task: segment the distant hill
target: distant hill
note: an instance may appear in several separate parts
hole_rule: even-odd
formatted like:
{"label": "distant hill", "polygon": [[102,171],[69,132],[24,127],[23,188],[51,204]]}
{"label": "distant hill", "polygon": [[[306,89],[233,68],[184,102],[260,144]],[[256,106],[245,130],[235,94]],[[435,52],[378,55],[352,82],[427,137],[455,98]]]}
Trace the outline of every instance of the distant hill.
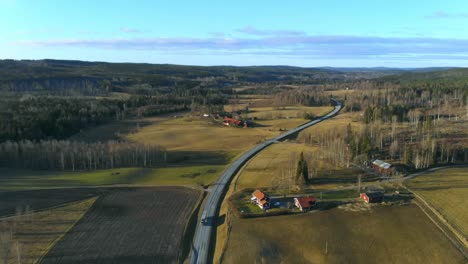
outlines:
{"label": "distant hill", "polygon": [[453,68],[449,69],[443,68],[426,68],[429,69],[435,69],[432,71],[421,69],[416,69],[411,71],[398,74],[381,77],[379,80],[386,81],[398,81],[403,82],[407,81],[438,80],[444,79],[459,80],[466,80],[468,83],[468,68]]}
{"label": "distant hill", "polygon": [[330,80],[337,81],[342,81],[347,78],[343,73],[331,70],[314,68],[305,68],[285,66],[256,66],[246,67],[224,66],[190,66],[163,64],[93,62],[53,60],[0,60],[0,91],[15,92],[68,92],[72,91],[79,94],[98,94],[105,91],[126,92],[132,93],[137,90],[157,90],[166,93],[168,88],[180,88],[184,89],[194,87],[223,87],[248,83],[263,83],[268,82],[291,83],[322,83]]}
{"label": "distant hill", "polygon": [[307,68],[287,66],[250,66],[246,67],[226,66],[192,66],[163,64],[94,62],[63,60],[0,60],[0,92],[17,93],[34,93],[68,95],[100,95],[112,92],[121,92],[133,94],[153,94],[170,93],[176,89],[182,90],[191,89],[218,89],[240,85],[265,83],[282,84],[318,84],[340,82],[364,79],[382,78],[382,80],[394,80],[400,78],[436,78],[433,76],[461,76],[465,74],[466,69],[427,68],[423,69],[401,69],[380,67],[372,68],[334,68],[330,67],[312,68]]}

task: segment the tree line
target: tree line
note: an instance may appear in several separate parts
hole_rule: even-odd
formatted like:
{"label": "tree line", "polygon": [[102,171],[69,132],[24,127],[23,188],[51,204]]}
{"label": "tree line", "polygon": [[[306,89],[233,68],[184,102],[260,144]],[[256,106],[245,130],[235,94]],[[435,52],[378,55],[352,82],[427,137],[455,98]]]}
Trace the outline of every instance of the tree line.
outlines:
{"label": "tree line", "polygon": [[23,141],[7,141],[0,144],[0,166],[33,169],[68,170],[85,170],[108,169],[123,167],[156,167],[165,164],[167,159],[167,152],[163,147],[151,145],[144,145],[135,143],[119,141],[112,141],[93,143],[77,142],[65,140],[52,140],[32,141],[27,140]]}

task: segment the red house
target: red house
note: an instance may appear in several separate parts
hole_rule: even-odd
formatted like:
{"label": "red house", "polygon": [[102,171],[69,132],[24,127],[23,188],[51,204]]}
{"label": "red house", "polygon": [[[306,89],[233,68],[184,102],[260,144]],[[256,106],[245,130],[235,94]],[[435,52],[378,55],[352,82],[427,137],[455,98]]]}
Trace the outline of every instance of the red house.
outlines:
{"label": "red house", "polygon": [[367,203],[381,203],[383,200],[384,196],[382,192],[365,192],[360,194],[360,198],[364,200]]}
{"label": "red house", "polygon": [[257,189],[252,194],[251,202],[257,204],[261,209],[265,210],[269,208],[270,206],[270,199],[268,195],[261,191]]}
{"label": "red house", "polygon": [[314,197],[297,197],[299,198],[294,198],[294,202],[295,204],[302,212],[310,210],[312,207],[316,205],[316,198]]}

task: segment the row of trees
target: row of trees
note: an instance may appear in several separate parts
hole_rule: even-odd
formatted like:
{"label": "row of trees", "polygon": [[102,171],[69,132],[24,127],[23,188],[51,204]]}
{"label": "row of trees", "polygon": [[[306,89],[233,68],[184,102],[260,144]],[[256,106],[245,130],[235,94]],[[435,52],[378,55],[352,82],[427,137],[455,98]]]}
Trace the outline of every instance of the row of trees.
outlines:
{"label": "row of trees", "polygon": [[0,166],[36,169],[73,170],[84,170],[107,169],[121,167],[155,167],[166,163],[167,157],[167,153],[165,149],[158,146],[144,145],[127,142],[113,141],[93,143],[89,143],[69,141],[46,140],[37,142],[29,141],[21,141],[17,142],[11,141],[0,143]]}

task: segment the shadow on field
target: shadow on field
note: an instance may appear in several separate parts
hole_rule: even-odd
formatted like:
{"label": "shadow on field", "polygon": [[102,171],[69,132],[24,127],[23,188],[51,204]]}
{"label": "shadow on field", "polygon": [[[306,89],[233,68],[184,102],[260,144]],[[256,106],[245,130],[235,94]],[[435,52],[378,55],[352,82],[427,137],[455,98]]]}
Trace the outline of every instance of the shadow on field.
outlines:
{"label": "shadow on field", "polygon": [[64,204],[81,200],[101,195],[107,191],[102,188],[76,188],[72,189],[58,189],[36,190],[5,192],[0,192],[0,217],[10,216],[15,215],[18,211],[23,212],[28,211],[32,212],[60,206]]}
{"label": "shadow on field", "polygon": [[[352,183],[356,183],[357,181],[357,177],[349,176],[351,175],[344,176],[335,174],[335,175],[316,177],[309,180],[311,184],[327,184],[332,183],[339,184]],[[366,175],[360,180],[363,182],[371,182],[379,179],[379,177]]]}
{"label": "shadow on field", "polygon": [[430,191],[441,190],[456,189],[461,188],[459,189],[464,189],[468,188],[468,184],[455,183],[457,182],[456,181],[449,183],[454,185],[446,186],[442,186],[424,187],[416,187],[412,188],[415,190],[422,191]]}
{"label": "shadow on field", "polygon": [[[261,128],[272,127],[272,125],[268,125],[262,124],[256,122],[254,123],[253,123],[249,126],[252,127],[257,128]],[[259,121],[262,121],[260,118]]]}
{"label": "shadow on field", "polygon": [[80,258],[79,262],[72,260],[61,259],[58,255],[56,261],[52,261],[48,260],[47,263],[73,264],[79,263],[94,264],[113,264],[117,263],[124,264],[129,264],[164,263],[172,263],[173,259],[164,255],[156,255],[152,256],[123,256],[104,258]]}
{"label": "shadow on field", "polygon": [[125,140],[125,136],[136,132],[140,129],[146,126],[155,124],[156,122],[149,121],[135,120],[127,120],[123,121],[115,121],[101,125],[96,127],[92,127],[70,137],[70,140],[77,141],[84,141],[89,143],[94,142],[101,142],[111,140]]}
{"label": "shadow on field", "polygon": [[215,222],[215,226],[220,226],[224,224],[226,220],[226,214],[222,214],[224,215],[221,215],[217,218]]}
{"label": "shadow on field", "polygon": [[170,165],[184,166],[203,165],[224,165],[230,162],[230,158],[227,152],[209,151],[167,151],[167,164]]}
{"label": "shadow on field", "polygon": [[[186,228],[184,232],[184,236],[181,244],[181,248],[178,260],[179,263],[184,263],[184,262],[187,258],[189,254],[191,249],[194,249],[193,244],[193,240],[198,222],[198,218],[199,212],[204,200],[207,196],[207,192],[203,192],[201,197],[197,205],[197,206],[192,213],[188,222]],[[194,250],[194,254],[197,254],[196,250]]]}

